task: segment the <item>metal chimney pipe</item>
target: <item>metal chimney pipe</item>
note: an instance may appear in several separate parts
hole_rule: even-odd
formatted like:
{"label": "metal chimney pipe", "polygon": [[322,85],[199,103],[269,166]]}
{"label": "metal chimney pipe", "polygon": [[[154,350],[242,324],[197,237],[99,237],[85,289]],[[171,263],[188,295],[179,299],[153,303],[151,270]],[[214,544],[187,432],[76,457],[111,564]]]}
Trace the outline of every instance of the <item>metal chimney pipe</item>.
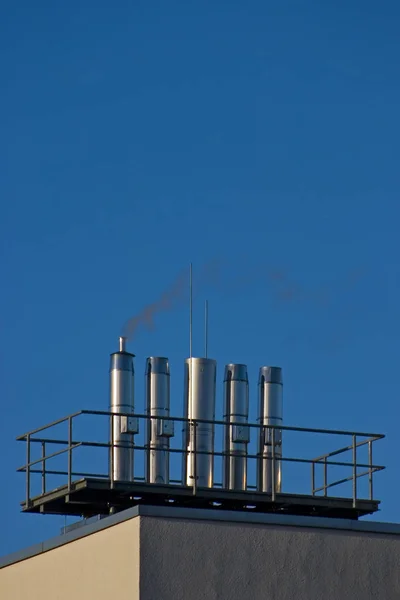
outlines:
{"label": "metal chimney pipe", "polygon": [[169,417],[170,411],[170,372],[168,359],[163,357],[149,357],[146,361],[145,388],[146,390],[146,414],[152,417],[158,417],[147,420],[147,446],[146,459],[147,471],[146,478],[149,483],[154,483],[169,484],[169,439],[173,434],[173,422],[168,420],[164,420],[163,417]]}
{"label": "metal chimney pipe", "polygon": [[[117,413],[134,413],[134,368],[133,361],[134,355],[125,351],[125,338],[119,338],[120,350],[110,355],[110,412]],[[110,416],[111,438],[112,447],[110,448],[109,471],[114,481],[133,481],[133,462],[134,458],[133,443],[133,437],[136,427],[130,417]]]}
{"label": "metal chimney pipe", "polygon": [[229,364],[225,366],[224,385],[224,412],[223,419],[227,421],[236,423],[224,426],[224,448],[226,455],[223,462],[223,484],[226,489],[239,490],[246,490],[247,484],[247,444],[249,441],[248,422],[249,400],[249,389],[247,369],[246,365],[240,364]]}
{"label": "metal chimney pipe", "polygon": [[119,351],[121,352],[125,352],[126,350],[126,344],[127,338],[122,336],[120,337],[119,338]]}
{"label": "metal chimney pipe", "polygon": [[[188,486],[213,487],[213,468],[214,462],[212,453],[214,449],[214,423],[197,423],[196,430],[191,425],[191,419],[215,420],[216,376],[217,361],[207,358],[190,358],[185,360],[184,369],[184,418],[189,419],[183,425],[183,446],[185,451],[183,457],[183,484]],[[203,451],[209,454],[196,454]]]}
{"label": "metal chimney pipe", "polygon": [[[282,463],[280,459],[282,456],[282,430],[278,429],[273,430],[266,427],[269,425],[282,425],[283,421],[283,386],[282,369],[279,367],[270,367],[266,366],[259,369],[259,415],[257,421],[264,427],[260,427],[257,476],[257,487],[258,491],[272,493],[273,486],[276,493],[281,492],[282,472]],[[274,436],[275,474],[273,483],[272,450],[273,435]]]}

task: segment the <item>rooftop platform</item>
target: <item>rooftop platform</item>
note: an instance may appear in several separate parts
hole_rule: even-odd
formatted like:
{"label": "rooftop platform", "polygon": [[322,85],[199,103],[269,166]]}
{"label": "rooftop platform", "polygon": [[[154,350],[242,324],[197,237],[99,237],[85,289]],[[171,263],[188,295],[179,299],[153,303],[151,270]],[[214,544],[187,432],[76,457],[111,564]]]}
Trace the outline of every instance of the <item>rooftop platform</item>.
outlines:
{"label": "rooftop platform", "polygon": [[[168,417],[162,420],[172,422],[170,442],[167,459],[169,464],[169,484],[149,483],[146,476],[146,458],[149,452],[146,440],[149,419],[158,420],[147,415],[134,415],[138,429],[131,440],[135,456],[133,481],[118,481],[111,478],[113,449],[118,446],[109,436],[111,420],[118,415],[103,411],[80,411],[20,436],[18,440],[26,444],[26,463],[17,470],[25,474],[25,500],[21,503],[22,511],[29,513],[55,514],[87,517],[117,513],[135,506],[171,506],[183,508],[224,510],[247,513],[273,513],[277,514],[337,518],[354,520],[377,511],[380,503],[374,496],[373,475],[385,467],[373,463],[373,445],[385,436],[379,434],[254,424],[248,423],[247,473],[245,490],[227,489],[218,477],[227,456],[222,444],[225,421],[205,421]],[[172,434],[183,426],[196,428],[201,423],[212,423],[215,428],[215,445],[212,453],[214,466],[213,486],[205,488],[198,485],[194,476],[193,486],[186,484],[182,476],[182,466],[188,455],[187,449],[182,448],[181,436]],[[273,470],[278,461],[282,465],[283,479],[282,489],[272,489],[271,493],[258,490],[257,471],[261,461],[270,460]],[[267,431],[279,429],[279,436],[283,436],[283,455],[264,457],[257,450],[258,441]],[[321,440],[329,451],[316,456],[310,453],[320,450]],[[332,495],[332,490],[340,490],[340,494]],[[191,452],[196,466],[196,452]],[[298,455],[290,454],[294,449]]]}

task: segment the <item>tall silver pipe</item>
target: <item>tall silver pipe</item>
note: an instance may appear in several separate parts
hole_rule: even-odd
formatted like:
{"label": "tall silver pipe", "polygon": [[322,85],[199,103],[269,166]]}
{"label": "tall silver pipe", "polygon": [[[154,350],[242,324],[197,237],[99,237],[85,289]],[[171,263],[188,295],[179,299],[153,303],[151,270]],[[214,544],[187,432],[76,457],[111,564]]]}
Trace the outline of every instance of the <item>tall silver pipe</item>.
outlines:
{"label": "tall silver pipe", "polygon": [[146,363],[145,385],[146,393],[146,414],[152,417],[158,417],[147,420],[147,451],[146,455],[147,473],[147,481],[151,483],[169,484],[169,438],[173,432],[172,421],[164,420],[163,417],[169,417],[170,413],[170,372],[168,359],[163,357],[148,357]]}
{"label": "tall silver pipe", "polygon": [[[126,339],[121,337],[119,341],[120,350],[110,355],[110,412],[117,413],[134,413],[134,368],[133,361],[134,355],[126,351]],[[111,416],[110,420],[111,432],[111,443],[109,472],[114,481],[132,481],[134,476],[133,469],[134,454],[133,447],[133,437],[135,430],[132,419],[125,416]]]}
{"label": "tall silver pipe", "polygon": [[[274,430],[265,426],[272,425],[283,425],[283,386],[282,369],[279,367],[260,367],[259,376],[259,409],[258,422],[265,427],[260,428],[259,441],[257,480],[257,490],[265,492],[272,493],[273,485],[276,493],[281,492],[282,476],[282,430],[277,428]],[[274,466],[273,465],[273,457],[275,457]],[[274,453],[273,450],[273,440],[274,442]]]}
{"label": "tall silver pipe", "polygon": [[[190,422],[194,419],[215,420],[216,376],[216,360],[204,358],[190,358],[185,360],[184,370],[184,418],[190,420],[183,425],[183,444],[185,452],[183,459],[183,483],[188,486],[213,487],[213,468],[214,462],[212,453],[214,449],[214,423],[197,423],[196,427]],[[196,454],[202,451],[209,454]],[[193,480],[196,474],[196,481]]]}
{"label": "tall silver pipe", "polygon": [[249,390],[247,369],[246,365],[240,364],[229,364],[225,366],[224,385],[224,420],[236,423],[224,426],[224,448],[225,454],[223,463],[224,485],[225,489],[240,490],[246,490],[247,484],[247,444],[249,440],[248,428],[249,394]]}

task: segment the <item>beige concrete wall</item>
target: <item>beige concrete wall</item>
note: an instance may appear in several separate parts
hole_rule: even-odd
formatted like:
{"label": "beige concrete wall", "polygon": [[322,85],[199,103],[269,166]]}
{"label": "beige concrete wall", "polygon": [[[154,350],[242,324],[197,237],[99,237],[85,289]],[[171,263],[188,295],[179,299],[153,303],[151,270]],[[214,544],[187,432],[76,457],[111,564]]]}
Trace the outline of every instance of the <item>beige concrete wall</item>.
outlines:
{"label": "beige concrete wall", "polygon": [[400,600],[400,536],[324,529],[267,525],[258,525],[144,517],[141,526],[141,600],[368,600]]}
{"label": "beige concrete wall", "polygon": [[128,600],[280,600],[400,600],[400,535],[270,524],[197,520],[185,518],[143,516],[131,518],[108,527],[87,536],[0,569],[0,600],[109,600],[114,598]]}
{"label": "beige concrete wall", "polygon": [[139,600],[139,518],[134,518],[75,541],[9,566],[0,569],[0,600],[108,600],[121,597],[125,600]]}

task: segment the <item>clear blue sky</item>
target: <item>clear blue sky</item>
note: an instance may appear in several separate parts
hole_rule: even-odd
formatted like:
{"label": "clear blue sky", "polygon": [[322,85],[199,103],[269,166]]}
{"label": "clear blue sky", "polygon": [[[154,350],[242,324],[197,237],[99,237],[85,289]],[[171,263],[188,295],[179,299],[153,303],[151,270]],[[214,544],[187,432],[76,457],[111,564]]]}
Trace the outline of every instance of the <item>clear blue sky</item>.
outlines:
{"label": "clear blue sky", "polygon": [[[157,298],[192,260],[195,274],[212,259],[220,265],[218,286],[209,280],[195,298],[195,354],[202,354],[202,302],[206,295],[210,302],[210,354],[219,361],[219,414],[224,363],[232,361],[248,363],[254,412],[257,370],[262,363],[283,365],[285,380],[285,423],[290,425],[377,431],[388,435],[375,459],[389,468],[376,478],[376,494],[383,502],[379,520],[397,521],[400,480],[398,465],[399,378],[398,371],[400,284],[399,249],[400,79],[398,70],[400,5],[395,1],[287,1],[114,2],[82,0],[76,3],[4,0],[0,16],[0,191],[1,293],[0,297],[1,375],[0,463],[2,476],[0,554],[6,553],[58,533],[63,518],[20,515],[18,505],[24,494],[24,478],[14,471],[24,460],[23,447],[14,442],[16,435],[81,408],[108,409],[108,356],[116,347],[123,322]],[[142,409],[142,370],[147,355],[168,355],[171,361],[174,414],[181,415],[182,361],[188,355],[187,309],[181,305],[156,317],[154,331],[139,330],[129,347],[137,356],[138,387],[137,406]]]}

